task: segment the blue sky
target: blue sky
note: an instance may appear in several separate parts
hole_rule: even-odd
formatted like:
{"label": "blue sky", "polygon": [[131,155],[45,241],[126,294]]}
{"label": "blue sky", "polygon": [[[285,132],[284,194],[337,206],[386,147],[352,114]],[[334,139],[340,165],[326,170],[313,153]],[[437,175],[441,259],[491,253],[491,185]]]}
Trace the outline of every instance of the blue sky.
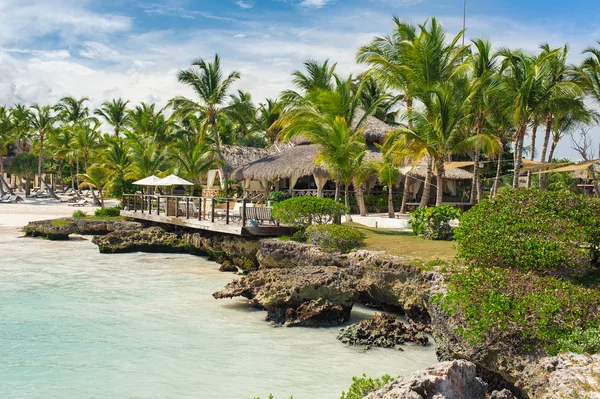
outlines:
{"label": "blue sky", "polygon": [[[289,87],[290,74],[309,58],[337,62],[339,73],[358,73],[365,68],[354,63],[355,50],[375,36],[388,33],[392,28],[391,15],[419,24],[431,16],[436,16],[452,34],[458,33],[462,24],[463,0],[167,0],[161,1],[113,0],[1,0],[0,6],[0,103],[10,105],[17,102],[53,102],[65,95],[88,96],[93,107],[117,95],[134,101],[153,101],[162,105],[175,94],[191,94],[175,80],[178,69],[187,67],[194,58],[211,58],[217,52],[221,55],[225,68],[241,70],[242,78],[237,87],[251,92],[256,103]],[[556,46],[570,42],[572,63],[581,60],[581,50],[600,41],[600,25],[597,21],[598,1],[584,0],[565,1],[547,0],[500,1],[496,0],[467,0],[467,38],[488,37],[496,47],[509,46],[535,51],[539,44],[547,42]],[[558,148],[559,155],[574,157],[567,138]]]}

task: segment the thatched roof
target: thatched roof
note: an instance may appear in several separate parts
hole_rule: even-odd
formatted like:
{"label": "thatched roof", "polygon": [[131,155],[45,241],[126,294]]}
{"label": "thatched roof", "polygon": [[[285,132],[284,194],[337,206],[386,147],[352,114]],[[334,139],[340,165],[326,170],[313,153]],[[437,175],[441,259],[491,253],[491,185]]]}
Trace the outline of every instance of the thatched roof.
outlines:
{"label": "thatched roof", "polygon": [[[387,132],[394,130],[395,128],[391,126],[377,118],[373,116],[368,116],[365,122],[362,126],[367,143],[375,143],[373,142],[382,143],[384,140]],[[352,122],[352,128],[354,129],[358,123],[365,113],[363,110],[358,109]]]}
{"label": "thatched roof", "polygon": [[[408,165],[400,167],[400,172],[403,176],[407,173],[412,177],[420,179],[425,179],[427,167],[421,163],[416,166]],[[451,180],[472,180],[473,176],[473,173],[465,170],[457,168],[449,169],[444,171],[444,179]],[[435,179],[435,171],[433,176]]]}
{"label": "thatched roof", "polygon": [[315,174],[323,176],[330,177],[329,173],[322,167],[315,164],[315,161],[319,152],[319,146],[314,144],[309,144],[290,147],[282,151],[250,163],[234,170],[231,176],[234,179],[239,181],[247,179],[259,181],[264,180],[273,180],[287,178],[294,176],[300,177]]}
{"label": "thatched roof", "polygon": [[261,148],[226,145],[222,145],[222,155],[226,165],[226,168],[230,171],[249,163],[268,156],[271,153],[269,149]]}

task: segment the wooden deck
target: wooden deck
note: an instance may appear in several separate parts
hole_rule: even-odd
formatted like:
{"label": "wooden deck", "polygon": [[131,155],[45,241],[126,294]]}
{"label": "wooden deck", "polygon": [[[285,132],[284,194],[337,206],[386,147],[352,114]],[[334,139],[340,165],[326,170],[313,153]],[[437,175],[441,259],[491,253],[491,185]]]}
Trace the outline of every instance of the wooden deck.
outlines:
{"label": "wooden deck", "polygon": [[[124,195],[123,201],[124,207],[121,211],[121,215],[139,220],[176,226],[215,233],[239,236],[251,236],[274,237],[292,234],[292,228],[285,226],[279,226],[273,221],[262,220],[258,223],[250,223],[249,219],[243,215],[251,214],[250,209],[250,204],[244,203],[236,217],[234,213],[227,207],[225,210],[219,209],[212,210],[212,200],[201,199],[189,197],[182,197],[175,199],[171,197],[153,197],[141,195]],[[192,212],[192,208],[197,208],[196,212]],[[152,206],[153,200],[156,204]]]}

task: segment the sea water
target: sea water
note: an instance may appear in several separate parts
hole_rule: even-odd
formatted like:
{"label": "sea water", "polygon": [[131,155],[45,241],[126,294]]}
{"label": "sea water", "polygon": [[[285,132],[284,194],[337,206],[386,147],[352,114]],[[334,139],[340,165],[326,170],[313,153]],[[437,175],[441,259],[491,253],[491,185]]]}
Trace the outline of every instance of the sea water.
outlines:
{"label": "sea water", "polygon": [[[185,255],[135,253],[105,256],[87,239],[58,242],[18,237],[19,231],[0,228],[0,398],[208,398],[245,399],[259,396],[264,399],[271,393],[278,399],[293,395],[295,399],[335,399],[350,385],[352,376],[406,375],[435,363],[434,346],[404,345],[404,350],[374,349],[365,352],[360,348],[345,346],[336,340],[338,328],[294,328],[276,327],[264,321],[266,313],[250,307],[244,299],[216,300],[210,295],[236,277],[231,274],[218,272],[218,265],[203,258]],[[368,317],[373,311],[357,306],[352,313],[352,322]]]}

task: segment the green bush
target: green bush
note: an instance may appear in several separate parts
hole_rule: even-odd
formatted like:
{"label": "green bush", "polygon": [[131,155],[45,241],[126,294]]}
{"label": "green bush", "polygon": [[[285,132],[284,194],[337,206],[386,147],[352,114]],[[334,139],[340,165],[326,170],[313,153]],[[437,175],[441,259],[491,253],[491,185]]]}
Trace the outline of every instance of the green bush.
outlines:
{"label": "green bush", "polygon": [[380,378],[368,378],[365,373],[360,377],[353,377],[352,379],[353,383],[349,388],[347,393],[343,391],[340,399],[361,399],[370,393],[380,388],[390,382],[394,379],[389,375],[384,375]]}
{"label": "green bush", "polygon": [[280,191],[271,191],[267,199],[273,203],[280,202],[289,199],[290,197],[289,193]]}
{"label": "green bush", "polygon": [[348,208],[342,204],[330,199],[307,196],[296,197],[279,202],[274,204],[272,212],[274,219],[281,223],[300,229],[304,229],[312,224],[328,224],[340,219],[340,217],[348,212]]}
{"label": "green bush", "polygon": [[437,240],[452,240],[453,234],[453,230],[449,222],[460,217],[460,211],[452,206],[443,205],[441,206],[419,208],[411,213],[410,223],[415,234],[421,236],[426,239]]}
{"label": "green bush", "polygon": [[568,192],[551,192],[521,189],[523,190],[507,190],[502,196],[489,200],[485,200],[461,216],[460,226],[455,231],[455,238],[458,243],[458,256],[471,264],[483,266],[494,266],[506,268],[515,268],[525,271],[530,270],[561,277],[585,275],[597,261],[600,242],[600,201]]}
{"label": "green bush", "polygon": [[72,215],[73,218],[79,219],[87,217],[87,213],[81,210],[75,210]]}
{"label": "green bush", "polygon": [[328,252],[340,252],[345,253],[364,245],[365,235],[355,228],[343,225],[331,224],[326,225],[317,225],[309,226],[306,230],[305,235],[308,243],[319,246],[324,250]]}
{"label": "green bush", "polygon": [[120,208],[116,207],[107,207],[103,208],[100,208],[96,210],[95,209],[94,215],[97,217],[116,217],[120,216]]}
{"label": "green bush", "polygon": [[600,347],[600,339],[592,332],[600,327],[600,291],[593,288],[586,288],[558,278],[541,275],[535,273],[497,267],[470,267],[453,275],[449,282],[446,295],[442,301],[442,309],[453,315],[457,310],[464,316],[465,324],[458,329],[459,333],[474,343],[484,341],[491,345],[495,342],[502,342],[517,348],[543,347],[552,354],[567,350],[579,352],[592,351],[597,352]]}

